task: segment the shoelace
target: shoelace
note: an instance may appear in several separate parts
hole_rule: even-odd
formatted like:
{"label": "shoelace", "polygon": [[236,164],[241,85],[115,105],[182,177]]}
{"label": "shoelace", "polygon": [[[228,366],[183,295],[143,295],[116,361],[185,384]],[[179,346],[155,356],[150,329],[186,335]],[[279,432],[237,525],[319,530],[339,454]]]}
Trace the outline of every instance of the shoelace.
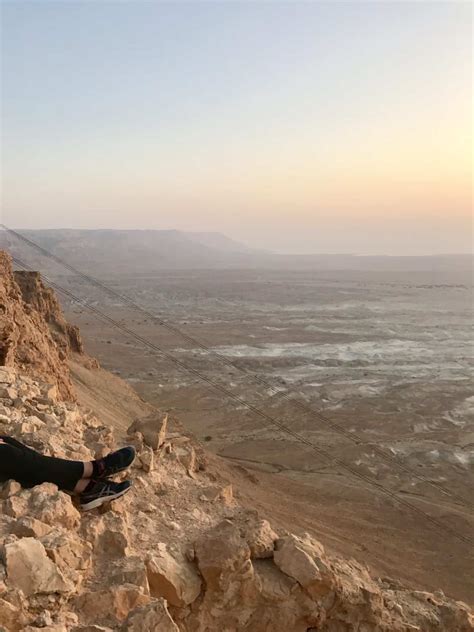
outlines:
{"label": "shoelace", "polygon": [[105,495],[110,491],[112,491],[112,488],[110,484],[104,484],[100,489],[100,490],[93,489],[85,495],[87,496],[85,497],[92,496],[99,497],[99,498]]}

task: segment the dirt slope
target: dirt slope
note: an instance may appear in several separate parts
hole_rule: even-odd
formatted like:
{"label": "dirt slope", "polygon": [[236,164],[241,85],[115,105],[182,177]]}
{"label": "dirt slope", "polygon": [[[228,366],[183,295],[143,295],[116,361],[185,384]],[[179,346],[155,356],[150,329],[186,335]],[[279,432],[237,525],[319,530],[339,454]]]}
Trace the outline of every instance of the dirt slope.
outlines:
{"label": "dirt slope", "polygon": [[[234,487],[240,503],[249,508],[257,509],[271,520],[275,526],[300,534],[307,532],[322,542],[334,554],[352,557],[369,565],[372,572],[383,577],[390,577],[414,589],[436,590],[441,586],[448,595],[472,603],[474,599],[474,578],[471,572],[474,558],[466,545],[454,539],[449,539],[408,511],[380,496],[380,510],[384,517],[379,521],[373,519],[373,488],[361,488],[361,484],[329,472],[321,472],[311,477],[306,484],[299,479],[294,481],[287,473],[267,473],[246,462],[233,461],[207,452],[207,458],[214,471],[219,471]],[[78,401],[114,428],[118,438],[125,440],[125,432],[131,419],[149,414],[152,407],[141,400],[124,380],[106,371],[84,367],[78,359],[69,362]],[[444,510],[442,503],[428,506],[417,497],[409,500],[442,520]],[[381,531],[380,524],[392,524],[390,538],[385,527]],[[459,507],[459,520],[466,510]],[[179,430],[183,432],[183,425],[178,423]]]}
{"label": "dirt slope", "polygon": [[118,437],[124,437],[132,419],[148,415],[154,410],[152,406],[140,399],[133,389],[122,379],[98,367],[91,368],[88,364],[84,364],[82,357],[75,355],[68,360],[71,375],[78,401],[83,406],[91,410],[107,424],[113,427]]}

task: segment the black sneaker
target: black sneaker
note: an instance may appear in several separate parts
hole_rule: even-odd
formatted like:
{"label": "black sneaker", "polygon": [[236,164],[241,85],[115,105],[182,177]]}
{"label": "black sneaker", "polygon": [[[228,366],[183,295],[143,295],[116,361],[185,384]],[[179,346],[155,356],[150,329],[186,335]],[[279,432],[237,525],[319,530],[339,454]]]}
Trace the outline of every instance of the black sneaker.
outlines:
{"label": "black sneaker", "polygon": [[80,506],[83,511],[88,511],[98,507],[105,503],[116,499],[122,496],[131,489],[132,483],[127,480],[119,483],[107,480],[91,480],[85,491],[79,495],[79,500]]}
{"label": "black sneaker", "polygon": [[136,454],[134,446],[128,446],[109,454],[101,459],[96,460],[94,463],[94,470],[93,477],[97,479],[104,479],[128,469],[133,462]]}

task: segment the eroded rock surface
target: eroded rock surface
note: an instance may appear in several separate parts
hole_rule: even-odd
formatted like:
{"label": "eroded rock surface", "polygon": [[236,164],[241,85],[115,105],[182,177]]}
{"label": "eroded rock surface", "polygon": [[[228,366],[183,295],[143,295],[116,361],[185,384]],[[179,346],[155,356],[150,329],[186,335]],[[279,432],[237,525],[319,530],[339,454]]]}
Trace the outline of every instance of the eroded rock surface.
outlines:
{"label": "eroded rock surface", "polygon": [[[30,375],[40,376],[44,381],[48,382],[57,389],[57,393],[64,399],[74,399],[74,392],[66,361],[66,353],[55,341],[48,325],[42,313],[36,309],[34,302],[25,302],[22,292],[12,273],[11,258],[5,253],[0,250],[0,365],[9,366],[17,366]],[[20,392],[10,392],[8,398],[13,400],[24,395]],[[47,398],[55,396],[56,392],[44,392]]]}
{"label": "eroded rock surface", "polygon": [[83,353],[84,349],[78,326],[70,325],[65,319],[62,310],[55,293],[52,289],[45,286],[39,273],[34,271],[29,271],[19,270],[14,272],[14,278],[20,289],[24,302],[41,315],[48,324],[53,338],[59,350],[61,356],[67,357],[70,352]]}
{"label": "eroded rock surface", "polygon": [[12,587],[20,589],[26,597],[37,594],[71,592],[72,588],[64,578],[56,564],[49,558],[43,545],[38,538],[26,537],[15,541],[5,544],[5,565],[7,578]]}

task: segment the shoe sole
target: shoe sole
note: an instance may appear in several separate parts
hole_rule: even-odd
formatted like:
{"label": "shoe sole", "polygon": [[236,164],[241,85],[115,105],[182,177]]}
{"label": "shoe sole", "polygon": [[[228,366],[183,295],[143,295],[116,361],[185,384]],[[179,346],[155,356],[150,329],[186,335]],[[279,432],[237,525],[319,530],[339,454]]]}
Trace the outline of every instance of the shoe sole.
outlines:
{"label": "shoe sole", "polygon": [[81,511],[89,511],[98,507],[108,502],[110,502],[119,498],[125,494],[130,491],[131,487],[129,487],[113,495],[101,497],[81,505]]}

